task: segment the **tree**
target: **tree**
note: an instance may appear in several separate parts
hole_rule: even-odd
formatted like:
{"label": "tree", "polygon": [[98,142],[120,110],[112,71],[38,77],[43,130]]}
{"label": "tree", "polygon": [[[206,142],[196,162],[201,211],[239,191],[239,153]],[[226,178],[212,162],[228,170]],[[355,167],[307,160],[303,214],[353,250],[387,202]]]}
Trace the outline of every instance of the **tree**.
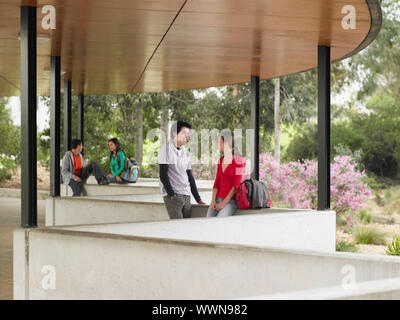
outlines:
{"label": "tree", "polygon": [[384,16],[380,32],[377,37],[371,45],[359,54],[351,58],[351,65],[355,80],[361,83],[361,88],[357,95],[357,100],[365,101],[381,88],[384,87],[391,90],[395,96],[400,97],[400,43],[399,39],[400,31],[400,24],[398,21],[398,15],[400,11],[400,3],[396,0],[387,0],[381,3]]}
{"label": "tree", "polygon": [[279,166],[280,162],[280,80],[278,77],[275,81],[275,100],[274,109],[275,129],[275,144],[274,157]]}
{"label": "tree", "polygon": [[0,145],[0,155],[16,157],[16,161],[20,160],[19,159],[20,151],[20,130],[13,124],[9,108],[7,110],[8,98],[0,98],[0,137],[2,138],[2,142]]}
{"label": "tree", "polygon": [[12,119],[11,120],[10,110],[7,109],[8,98],[0,98],[0,137],[2,138],[2,142],[0,145],[0,180],[7,179],[11,178],[11,172],[15,170],[18,166],[20,162],[20,129],[14,126]]}

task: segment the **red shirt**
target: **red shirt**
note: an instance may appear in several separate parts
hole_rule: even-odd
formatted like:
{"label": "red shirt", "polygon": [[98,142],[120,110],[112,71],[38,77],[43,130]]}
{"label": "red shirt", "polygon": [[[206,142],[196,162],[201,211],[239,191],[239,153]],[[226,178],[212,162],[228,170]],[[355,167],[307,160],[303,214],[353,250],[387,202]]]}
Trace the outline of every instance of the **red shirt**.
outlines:
{"label": "red shirt", "polygon": [[[213,188],[218,189],[217,197],[225,199],[228,194],[233,187],[235,187],[235,192],[239,187],[243,177],[243,170],[245,163],[244,159],[238,156],[235,156],[232,162],[226,167],[224,173],[222,170],[222,162],[224,157],[220,157],[218,164],[216,177]],[[234,194],[231,199],[236,199],[236,195]]]}
{"label": "red shirt", "polygon": [[76,157],[73,153],[74,167],[74,175],[80,174],[79,173],[82,169],[82,162],[81,158],[79,154]]}

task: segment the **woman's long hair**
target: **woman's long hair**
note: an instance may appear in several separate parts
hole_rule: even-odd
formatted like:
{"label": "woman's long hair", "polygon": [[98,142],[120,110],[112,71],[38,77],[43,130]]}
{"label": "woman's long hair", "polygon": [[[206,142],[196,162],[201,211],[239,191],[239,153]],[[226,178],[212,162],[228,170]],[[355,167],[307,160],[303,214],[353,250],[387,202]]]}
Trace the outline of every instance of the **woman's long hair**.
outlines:
{"label": "woman's long hair", "polygon": [[[107,142],[110,143],[108,142],[112,142],[114,143],[116,147],[115,153],[117,156],[117,154],[120,150],[120,144],[117,138],[112,138]],[[113,152],[110,151],[110,156],[113,156]]]}
{"label": "woman's long hair", "polygon": [[233,156],[238,155],[239,157],[240,153],[239,150],[235,147],[234,140],[234,133],[228,129],[225,129],[221,131],[220,136],[223,142],[228,144],[231,148],[232,154]]}

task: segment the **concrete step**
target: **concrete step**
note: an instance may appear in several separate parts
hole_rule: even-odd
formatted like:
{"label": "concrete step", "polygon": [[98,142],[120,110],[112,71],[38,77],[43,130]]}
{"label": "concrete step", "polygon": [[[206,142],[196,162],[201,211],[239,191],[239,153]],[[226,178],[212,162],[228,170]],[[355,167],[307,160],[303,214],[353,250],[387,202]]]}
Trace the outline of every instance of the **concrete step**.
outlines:
{"label": "concrete step", "polygon": [[[139,179],[138,182],[129,184],[120,184],[98,185],[94,177],[89,177],[88,183],[84,185],[83,192],[83,196],[115,195],[136,194],[154,194],[161,193],[161,191],[158,180],[152,179]],[[212,193],[213,181],[205,180],[198,180],[196,182],[199,192],[210,191]],[[61,185],[61,191],[60,195],[63,197],[72,196],[72,191],[70,187],[66,185]]]}

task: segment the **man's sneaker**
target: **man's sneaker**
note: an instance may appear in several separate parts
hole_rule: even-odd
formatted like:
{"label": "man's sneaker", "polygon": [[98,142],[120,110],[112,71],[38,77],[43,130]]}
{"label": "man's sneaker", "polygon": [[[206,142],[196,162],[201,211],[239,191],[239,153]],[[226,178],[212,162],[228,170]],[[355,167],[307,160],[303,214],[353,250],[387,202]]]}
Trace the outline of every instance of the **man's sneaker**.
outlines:
{"label": "man's sneaker", "polygon": [[106,177],[104,177],[100,179],[98,183],[100,185],[105,185],[109,184],[109,182]]}

